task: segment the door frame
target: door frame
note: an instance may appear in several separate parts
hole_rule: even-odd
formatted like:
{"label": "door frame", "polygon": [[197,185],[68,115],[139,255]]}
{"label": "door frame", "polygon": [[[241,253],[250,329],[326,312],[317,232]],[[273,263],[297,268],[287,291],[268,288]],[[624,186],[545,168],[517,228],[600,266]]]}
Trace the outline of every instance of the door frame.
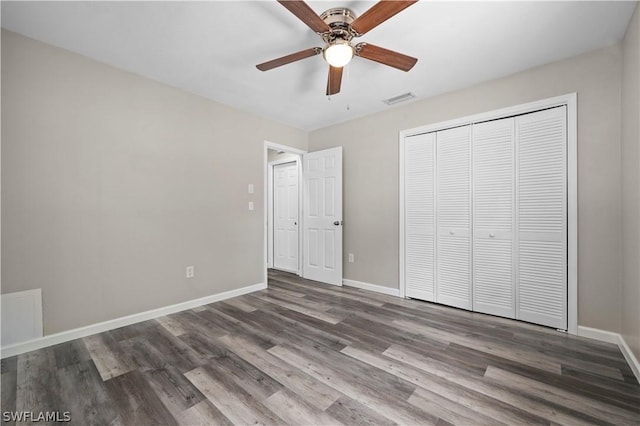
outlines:
{"label": "door frame", "polygon": [[[268,191],[267,218],[268,233],[267,248],[268,255],[267,260],[267,268],[274,268],[274,251],[273,246],[275,245],[274,234],[274,190],[274,170],[275,166],[293,163],[295,163],[298,174],[298,223],[301,223],[300,218],[302,200],[300,198],[300,157],[296,156],[295,158],[291,158],[273,161],[268,163]],[[295,273],[301,276],[301,264],[300,259],[302,248],[298,245],[298,264]],[[300,225],[298,225],[298,233],[300,238]],[[269,242],[272,246],[270,251],[269,249]],[[299,243],[301,240],[299,237]]]}
{"label": "door frame", "polygon": [[405,219],[405,185],[404,176],[405,170],[404,141],[406,137],[497,119],[534,112],[540,110],[566,105],[567,111],[567,260],[567,331],[571,334],[578,335],[578,296],[577,292],[578,274],[578,249],[577,232],[578,226],[577,201],[577,94],[576,92],[468,116],[400,131],[399,136],[399,264],[399,283],[400,297],[406,298],[405,258]]}
{"label": "door frame", "polygon": [[[272,175],[273,167],[269,165],[268,156],[269,149],[275,150],[297,155],[296,159],[283,160],[281,163],[296,161],[298,166],[298,189],[299,229],[302,229],[303,221],[302,211],[303,201],[303,182],[302,157],[307,151],[268,141],[265,140],[263,146],[263,254],[264,266],[263,281],[266,286],[268,283],[269,253],[268,249],[269,233],[270,191],[270,183],[272,187]],[[303,244],[303,232],[299,232],[298,259],[298,275],[302,277],[302,265],[304,255]],[[275,160],[274,164],[279,162]]]}

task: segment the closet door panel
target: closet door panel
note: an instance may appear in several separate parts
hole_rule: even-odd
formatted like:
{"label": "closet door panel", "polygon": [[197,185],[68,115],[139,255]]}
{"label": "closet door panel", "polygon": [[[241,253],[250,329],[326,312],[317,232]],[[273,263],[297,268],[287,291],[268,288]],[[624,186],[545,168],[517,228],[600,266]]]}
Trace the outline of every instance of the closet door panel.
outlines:
{"label": "closet door panel", "polygon": [[435,301],[434,289],[435,271],[435,205],[434,201],[435,153],[435,133],[411,136],[405,139],[405,272],[406,296],[429,301]]}
{"label": "closet door panel", "polygon": [[473,259],[473,310],[480,312],[507,317],[515,318],[514,226],[515,214],[515,162],[514,145],[515,118],[508,118],[473,125],[473,216],[474,220]]}
{"label": "closet door panel", "polygon": [[471,241],[470,237],[471,225],[471,172],[470,125],[437,132],[436,138],[437,190],[437,227],[438,231],[437,244],[437,267],[436,298],[437,302],[466,309],[472,309],[471,280]]}
{"label": "closet door panel", "polygon": [[517,208],[518,248],[517,305],[516,318],[561,329],[567,329],[567,229],[566,110],[564,106],[516,117],[518,185]]}

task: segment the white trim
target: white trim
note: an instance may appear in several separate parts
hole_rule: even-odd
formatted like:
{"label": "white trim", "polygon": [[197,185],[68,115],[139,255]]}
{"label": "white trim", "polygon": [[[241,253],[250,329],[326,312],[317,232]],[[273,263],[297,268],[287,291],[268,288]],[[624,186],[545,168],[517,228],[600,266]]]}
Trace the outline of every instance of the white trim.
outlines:
{"label": "white trim", "polygon": [[575,92],[569,94],[563,95],[499,109],[450,120],[442,122],[434,123],[410,129],[402,130],[400,133],[402,137],[411,136],[472,124],[516,115],[520,115],[540,110],[562,105],[570,105],[575,108],[577,96]]}
{"label": "white trim", "polygon": [[578,300],[577,296],[578,280],[578,254],[577,231],[578,222],[577,204],[577,93],[568,94],[464,117],[405,130],[399,131],[400,151],[400,180],[400,212],[399,216],[400,227],[399,274],[400,280],[399,293],[405,297],[406,291],[404,255],[404,161],[404,139],[407,137],[490,120],[528,113],[557,106],[566,105],[567,109],[567,204],[568,213],[567,224],[568,251],[567,280],[567,323],[568,333],[576,335],[578,331],[577,319],[578,315]]}
{"label": "white trim", "polygon": [[622,353],[634,374],[640,384],[640,363],[632,351],[627,344],[622,335],[619,335],[618,345]]}
{"label": "white trim", "polygon": [[260,283],[204,297],[187,301],[172,305],[114,319],[54,334],[4,347],[0,349],[2,359],[35,350],[118,328],[140,322],[205,305],[262,290],[267,288],[266,283]]}
{"label": "white trim", "polygon": [[399,216],[399,223],[400,227],[399,232],[399,254],[400,258],[399,269],[399,297],[406,298],[406,287],[405,266],[404,262],[405,258],[405,212],[404,208],[405,204],[405,142],[406,136],[402,130],[399,134],[399,162],[399,201],[400,205]]}
{"label": "white trim", "polygon": [[273,268],[273,225],[272,227],[273,219],[273,166],[269,163],[267,166],[267,196],[266,215],[267,237],[267,244],[266,248],[267,252],[267,268]]}
{"label": "white trim", "polygon": [[396,288],[392,288],[363,282],[347,279],[343,279],[343,285],[346,286],[358,288],[391,296],[400,297],[400,290]]}
{"label": "white trim", "polygon": [[289,163],[295,163],[299,162],[299,157],[292,157],[292,158],[276,160],[268,163],[269,167],[270,165],[271,167]]}
{"label": "white trim", "polygon": [[578,326],[578,335],[584,337],[590,338],[608,343],[617,344],[622,354],[629,365],[639,383],[640,381],[640,363],[632,351],[629,347],[621,334],[604,330],[582,326]]}
{"label": "white trim", "polygon": [[567,271],[567,278],[568,282],[567,295],[567,322],[568,332],[572,334],[578,334],[578,190],[577,135],[577,94],[573,93],[565,96],[566,100],[567,114],[567,121],[566,125],[567,137],[567,251],[568,260]]}
{"label": "white trim", "polygon": [[594,328],[583,326],[578,326],[578,336],[585,337],[609,343],[616,344],[619,342],[620,334],[608,331]]}
{"label": "white trim", "polygon": [[307,153],[307,151],[292,147],[276,143],[270,142],[265,140],[264,142],[265,146],[267,149],[271,149],[279,151],[283,151],[289,153],[301,155]]}
{"label": "white trim", "polygon": [[303,270],[303,262],[306,253],[303,245],[304,239],[304,231],[303,227],[304,223],[303,210],[304,203],[303,170],[303,154],[299,154],[296,162],[298,169],[298,227],[299,231],[298,236],[299,236],[298,247],[298,276],[302,276]]}

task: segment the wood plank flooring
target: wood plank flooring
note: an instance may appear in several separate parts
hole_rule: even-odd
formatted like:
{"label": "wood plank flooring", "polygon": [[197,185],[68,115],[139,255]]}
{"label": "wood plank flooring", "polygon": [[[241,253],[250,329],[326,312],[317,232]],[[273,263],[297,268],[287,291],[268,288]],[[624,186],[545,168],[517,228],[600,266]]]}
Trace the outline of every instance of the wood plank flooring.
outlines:
{"label": "wood plank flooring", "polygon": [[405,300],[353,288],[328,286],[282,272],[270,271],[269,289],[2,360],[1,369],[2,411],[70,412],[71,424],[176,425],[234,424],[351,425],[440,425],[595,424],[640,425],[640,387],[617,346],[564,334],[547,328],[411,300]]}

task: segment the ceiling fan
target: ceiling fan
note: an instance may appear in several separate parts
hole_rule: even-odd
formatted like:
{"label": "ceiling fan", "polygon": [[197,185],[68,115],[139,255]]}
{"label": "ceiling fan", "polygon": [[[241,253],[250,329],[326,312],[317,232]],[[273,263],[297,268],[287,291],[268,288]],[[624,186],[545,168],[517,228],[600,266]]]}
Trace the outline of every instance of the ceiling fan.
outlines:
{"label": "ceiling fan", "polygon": [[256,66],[259,70],[265,71],[323,53],[324,59],[330,64],[326,94],[331,95],[339,93],[342,79],[343,68],[353,57],[357,56],[399,69],[405,72],[411,70],[418,59],[384,48],[363,42],[354,45],[350,44],[354,38],[360,37],[390,18],[418,1],[388,0],[380,1],[358,17],[348,8],[330,8],[318,16],[303,0],[277,0],[279,2],[321,37],[325,44],[324,48],[316,47],[304,50],[262,63]]}

